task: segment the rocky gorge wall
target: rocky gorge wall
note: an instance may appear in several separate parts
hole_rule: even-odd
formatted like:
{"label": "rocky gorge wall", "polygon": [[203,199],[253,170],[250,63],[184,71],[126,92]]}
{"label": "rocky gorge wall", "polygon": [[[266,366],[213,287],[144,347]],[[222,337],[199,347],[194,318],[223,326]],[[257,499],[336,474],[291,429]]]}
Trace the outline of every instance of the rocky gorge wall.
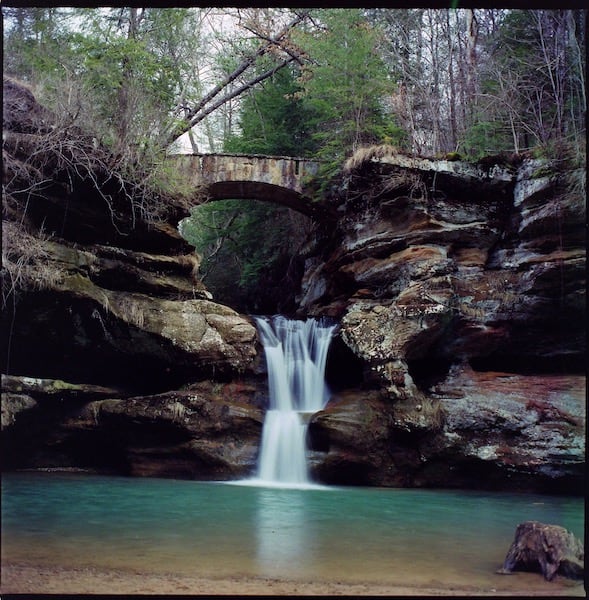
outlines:
{"label": "rocky gorge wall", "polygon": [[341,321],[340,340],[362,363],[355,394],[349,389],[309,422],[316,471],[322,479],[340,483],[350,479],[383,485],[432,485],[582,492],[585,460],[585,269],[586,261],[584,171],[553,161],[495,159],[475,164],[377,154],[367,158],[350,167],[333,199],[341,216],[331,238],[318,241],[316,253],[307,258],[307,270],[300,301],[303,314],[329,315]]}
{"label": "rocky gorge wall", "polygon": [[[317,225],[298,301],[300,316],[330,316],[340,323],[328,360],[328,380],[334,394],[326,408],[312,417],[309,427],[310,461],[315,478],[328,483],[514,489],[581,493],[584,473],[585,413],[585,206],[577,170],[529,160],[514,164],[479,164],[419,159],[383,152],[347,166],[338,188],[326,199],[337,219]],[[251,319],[213,301],[197,275],[198,259],[175,227],[189,208],[172,200],[158,220],[143,221],[128,195],[119,198],[106,179],[99,194],[89,177],[77,178],[46,155],[39,165],[34,151],[52,140],[51,118],[24,87],[5,81],[3,148],[4,154],[3,281],[22,275],[27,283],[6,296],[2,319],[2,442],[5,468],[68,468],[146,476],[228,479],[251,475],[256,463],[267,392],[262,351]],[[29,190],[32,170],[45,185]]]}
{"label": "rocky gorge wall", "polygon": [[3,199],[2,436],[4,468],[68,468],[128,474],[212,478],[240,476],[254,468],[263,417],[263,382],[256,331],[250,319],[214,301],[197,276],[198,258],[176,229],[180,219],[188,214],[188,207],[171,199],[160,199],[163,207],[155,217],[145,218],[146,206],[140,190],[103,168],[113,158],[96,150],[94,142],[55,124],[55,117],[38,104],[30,90],[15,81],[4,80],[4,195]]}

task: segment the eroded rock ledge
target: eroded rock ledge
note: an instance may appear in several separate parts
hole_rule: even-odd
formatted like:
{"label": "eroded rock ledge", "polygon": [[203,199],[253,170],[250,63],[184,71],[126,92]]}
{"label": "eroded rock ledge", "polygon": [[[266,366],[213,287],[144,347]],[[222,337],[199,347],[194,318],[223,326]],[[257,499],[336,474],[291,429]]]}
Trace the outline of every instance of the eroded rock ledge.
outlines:
{"label": "eroded rock ledge", "polygon": [[79,131],[61,129],[54,115],[38,104],[30,90],[17,82],[5,79],[3,143],[4,162],[2,364],[2,399],[3,455],[5,468],[74,468],[139,475],[215,478],[231,478],[251,471],[255,465],[264,399],[258,390],[259,350],[256,331],[250,319],[214,301],[198,277],[198,257],[176,230],[179,219],[188,214],[188,207],[172,198],[158,198],[149,206],[140,187],[107,170],[116,160]]}
{"label": "eroded rock ledge", "polygon": [[[31,92],[19,83],[5,79],[3,149],[5,156],[5,211],[3,215],[3,294],[6,305],[2,325],[3,340],[7,340],[3,370],[12,374],[58,379],[85,384],[118,386],[135,392],[162,391],[205,377],[226,379],[253,369],[258,352],[255,329],[250,320],[213,301],[198,276],[198,257],[177,231],[178,218],[189,210],[173,198],[150,199],[159,212],[142,197],[143,189],[105,171],[107,164],[117,162],[80,132],[61,130],[50,113],[37,104]],[[112,181],[124,185],[124,189],[112,190]],[[81,154],[88,159],[82,166],[76,166]]]}
{"label": "eroded rock ledge", "polygon": [[2,421],[3,468],[73,468],[85,471],[143,476],[213,479],[243,478],[255,469],[264,411],[258,406],[264,402],[255,386],[240,382],[222,384],[206,381],[195,383],[181,390],[146,396],[127,396],[124,390],[27,377],[3,376]]}

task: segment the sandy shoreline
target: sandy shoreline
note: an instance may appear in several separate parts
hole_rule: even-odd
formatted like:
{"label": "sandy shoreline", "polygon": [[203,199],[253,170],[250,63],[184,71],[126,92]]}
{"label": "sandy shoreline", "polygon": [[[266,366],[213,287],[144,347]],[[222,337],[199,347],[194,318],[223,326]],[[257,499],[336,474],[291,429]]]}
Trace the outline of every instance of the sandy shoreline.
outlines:
{"label": "sandy shoreline", "polygon": [[440,587],[436,588],[380,583],[347,583],[335,581],[304,581],[245,576],[225,577],[188,576],[184,575],[90,568],[71,568],[42,566],[19,563],[2,564],[1,594],[154,594],[205,595],[217,594],[240,595],[299,595],[438,596],[547,596],[585,596],[582,584],[562,579],[549,585],[533,574],[526,574],[535,584],[526,586],[520,591],[509,589],[481,589],[471,586]]}

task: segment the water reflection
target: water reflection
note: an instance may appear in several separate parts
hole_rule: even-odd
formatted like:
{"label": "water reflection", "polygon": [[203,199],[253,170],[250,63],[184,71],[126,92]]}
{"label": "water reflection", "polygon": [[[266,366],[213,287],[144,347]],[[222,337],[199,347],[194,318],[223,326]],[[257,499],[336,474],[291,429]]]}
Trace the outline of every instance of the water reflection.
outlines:
{"label": "water reflection", "polygon": [[260,573],[274,576],[287,573],[295,576],[294,569],[304,571],[308,565],[313,563],[313,549],[314,529],[307,524],[305,493],[294,490],[259,489],[256,519],[257,559]]}

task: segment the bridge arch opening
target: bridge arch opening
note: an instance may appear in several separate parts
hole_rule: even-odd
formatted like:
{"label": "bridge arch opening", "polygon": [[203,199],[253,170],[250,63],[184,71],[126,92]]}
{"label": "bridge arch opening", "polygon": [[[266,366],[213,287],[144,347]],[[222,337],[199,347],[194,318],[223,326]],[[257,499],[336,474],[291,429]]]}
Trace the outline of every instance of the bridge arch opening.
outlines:
{"label": "bridge arch opening", "polygon": [[180,231],[203,257],[198,275],[213,294],[215,300],[233,307],[240,312],[261,313],[280,312],[287,315],[297,310],[296,297],[300,292],[304,263],[304,250],[315,223],[326,219],[325,208],[305,195],[307,183],[319,173],[319,162],[299,157],[216,153],[208,154],[177,155],[172,158],[176,168],[194,188],[199,197],[199,205],[191,211],[191,216],[181,222]]}
{"label": "bridge arch opening", "polygon": [[233,199],[259,201],[267,202],[285,207],[310,217],[315,217],[315,212],[312,201],[297,191],[273,184],[257,181],[242,181],[221,181],[213,183],[207,186],[205,203]]}
{"label": "bridge arch opening", "polygon": [[269,184],[233,181],[210,185],[206,201],[194,207],[189,216],[180,222],[179,231],[188,242],[195,247],[201,259],[198,275],[212,294],[214,300],[231,307],[239,312],[254,314],[293,314],[298,307],[296,298],[300,293],[305,260],[304,248],[308,243],[314,228],[314,220],[300,209],[300,200],[295,192]]}

